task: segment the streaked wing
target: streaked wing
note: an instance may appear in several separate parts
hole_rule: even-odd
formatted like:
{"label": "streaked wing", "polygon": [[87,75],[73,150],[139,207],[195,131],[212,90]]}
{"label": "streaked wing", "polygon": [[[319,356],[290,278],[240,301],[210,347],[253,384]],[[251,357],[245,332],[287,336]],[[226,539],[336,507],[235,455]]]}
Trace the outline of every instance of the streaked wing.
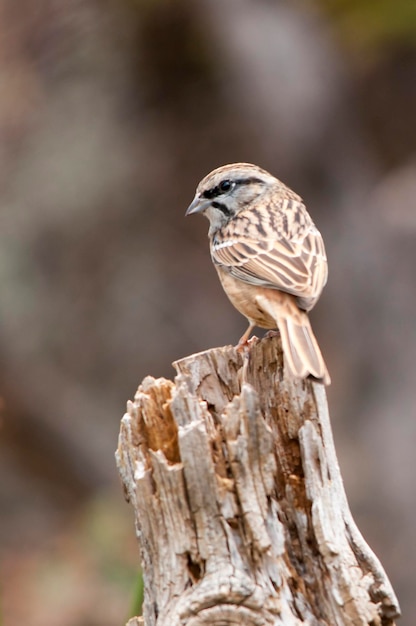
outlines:
{"label": "streaked wing", "polygon": [[302,234],[298,231],[295,236],[288,236],[282,237],[278,232],[268,229],[267,236],[254,239],[252,229],[249,236],[240,235],[212,242],[212,256],[214,263],[220,265],[236,278],[251,284],[277,289],[290,293],[298,297],[300,306],[308,310],[313,307],[321,292],[327,280],[327,263],[323,241],[319,232],[312,223],[305,225]]}

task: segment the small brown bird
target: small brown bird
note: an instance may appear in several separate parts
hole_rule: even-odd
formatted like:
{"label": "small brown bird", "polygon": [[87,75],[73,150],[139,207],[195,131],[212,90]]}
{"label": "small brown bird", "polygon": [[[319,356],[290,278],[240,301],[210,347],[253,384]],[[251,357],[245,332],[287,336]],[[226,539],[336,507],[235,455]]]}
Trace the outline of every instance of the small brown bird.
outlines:
{"label": "small brown bird", "polygon": [[286,367],[290,376],[301,378],[311,376],[327,385],[331,383],[330,378],[307,314],[316,303],[327,280],[327,261],[322,236],[315,226],[300,197],[268,172],[252,164],[238,163],[223,166],[211,172],[198,185],[195,197],[185,214],[203,213],[210,221],[209,234],[211,257],[225,291],[231,302],[248,320],[249,326],[238,345],[245,345],[255,325],[269,330],[278,327],[281,337]]}

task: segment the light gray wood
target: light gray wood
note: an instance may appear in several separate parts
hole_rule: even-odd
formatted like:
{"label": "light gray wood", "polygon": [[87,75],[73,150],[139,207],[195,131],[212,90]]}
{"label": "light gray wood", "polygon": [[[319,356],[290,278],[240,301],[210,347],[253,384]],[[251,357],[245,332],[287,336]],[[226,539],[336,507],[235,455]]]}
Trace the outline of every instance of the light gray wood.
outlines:
{"label": "light gray wood", "polygon": [[398,603],[384,570],[355,525],[348,506],[333,442],[324,386],[316,382],[284,378],[279,338],[275,336],[252,341],[243,356],[230,346],[192,355],[174,363],[177,374],[174,382],[146,377],[122,420],[116,459],[128,498],[133,507],[145,581],[144,619],[130,620],[129,625],[162,626],[272,626],[335,626],[391,626],[400,614]]}

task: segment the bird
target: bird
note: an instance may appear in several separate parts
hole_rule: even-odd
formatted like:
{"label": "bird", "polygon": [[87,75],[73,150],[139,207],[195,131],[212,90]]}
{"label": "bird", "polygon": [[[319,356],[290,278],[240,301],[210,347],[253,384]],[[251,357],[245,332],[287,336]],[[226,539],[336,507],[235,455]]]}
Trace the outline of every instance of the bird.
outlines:
{"label": "bird", "polygon": [[267,171],[251,163],[232,163],[215,169],[202,179],[197,187],[195,196],[185,215],[201,213],[210,221],[208,234],[211,257],[223,288],[230,301],[250,324],[238,343],[238,349],[244,349],[254,328],[277,329],[280,333],[284,357],[284,371],[291,378],[303,379],[309,377],[326,385],[330,385],[330,376],[307,314],[316,304],[327,281],[328,267],[323,239],[308,212],[301,197]]}

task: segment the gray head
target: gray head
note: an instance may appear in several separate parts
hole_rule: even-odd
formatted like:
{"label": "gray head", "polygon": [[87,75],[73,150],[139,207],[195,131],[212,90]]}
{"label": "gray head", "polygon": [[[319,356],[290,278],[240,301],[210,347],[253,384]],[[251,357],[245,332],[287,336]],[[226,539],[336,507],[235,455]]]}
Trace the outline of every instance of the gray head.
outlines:
{"label": "gray head", "polygon": [[185,214],[202,213],[210,220],[209,234],[211,235],[227,223],[241,211],[248,208],[254,203],[272,186],[278,185],[285,186],[269,173],[255,165],[246,163],[236,163],[223,166],[214,170],[201,180],[197,188],[195,197]]}

